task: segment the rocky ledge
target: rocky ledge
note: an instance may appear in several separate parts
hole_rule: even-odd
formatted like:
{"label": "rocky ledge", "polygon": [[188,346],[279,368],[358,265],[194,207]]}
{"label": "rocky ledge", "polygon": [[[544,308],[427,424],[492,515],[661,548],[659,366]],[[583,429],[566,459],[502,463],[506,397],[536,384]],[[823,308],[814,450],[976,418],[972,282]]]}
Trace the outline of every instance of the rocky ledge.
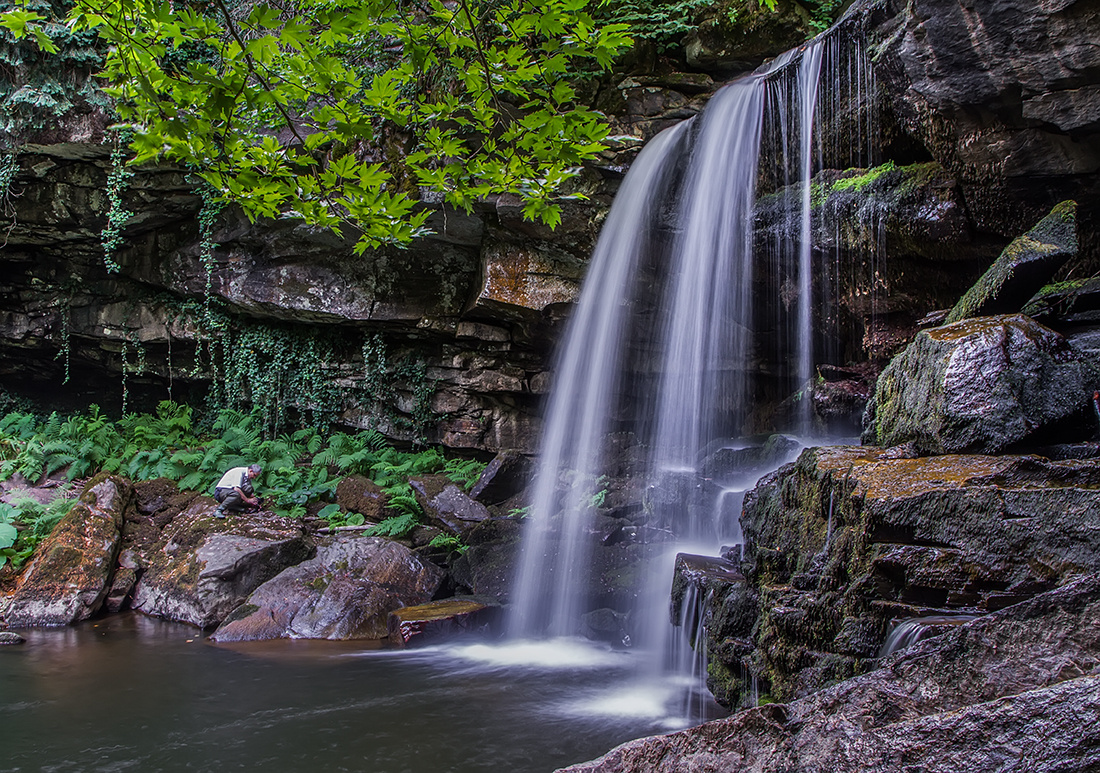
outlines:
{"label": "rocky ledge", "polygon": [[769,704],[685,731],[629,742],[596,761],[563,769],[572,773],[698,773],[722,770],[797,770],[805,773],[855,771],[1090,771],[1100,763],[1100,575],[1094,575],[974,621],[891,658],[877,670],[787,704]]}

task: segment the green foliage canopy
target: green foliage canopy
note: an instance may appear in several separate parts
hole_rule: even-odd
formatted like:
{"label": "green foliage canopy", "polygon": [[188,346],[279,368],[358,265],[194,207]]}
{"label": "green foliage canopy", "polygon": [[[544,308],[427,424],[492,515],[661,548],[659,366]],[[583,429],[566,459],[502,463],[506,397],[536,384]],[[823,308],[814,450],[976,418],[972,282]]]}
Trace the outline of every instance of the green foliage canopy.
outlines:
{"label": "green foliage canopy", "polygon": [[[120,118],[136,133],[132,145],[137,163],[164,159],[190,166],[226,201],[238,202],[251,218],[289,216],[338,231],[349,224],[359,236],[358,251],[384,243],[404,243],[424,232],[428,210],[417,205],[422,187],[437,192],[448,204],[468,210],[479,197],[508,192],[522,197],[525,216],[555,225],[560,219],[562,188],[583,162],[602,150],[608,128],[600,115],[579,104],[568,75],[582,68],[606,68],[629,41],[622,25],[598,26],[586,10],[586,0],[297,0],[280,4],[146,0],[75,0],[67,19],[70,31],[93,31],[110,46],[104,72]],[[54,48],[40,14],[19,9],[0,15],[0,25],[17,38],[34,38],[45,51]]]}

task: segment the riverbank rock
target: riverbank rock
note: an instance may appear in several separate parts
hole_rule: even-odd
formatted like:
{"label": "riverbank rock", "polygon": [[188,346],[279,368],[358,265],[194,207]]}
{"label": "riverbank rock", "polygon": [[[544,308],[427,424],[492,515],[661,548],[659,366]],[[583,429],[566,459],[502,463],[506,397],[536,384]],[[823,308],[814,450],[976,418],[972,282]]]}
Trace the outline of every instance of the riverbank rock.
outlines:
{"label": "riverbank rock", "polygon": [[0,646],[9,645],[16,645],[25,643],[25,638],[12,631],[0,631]]}
{"label": "riverbank rock", "polygon": [[945,323],[950,324],[972,317],[1020,312],[1031,297],[1046,285],[1066,262],[1077,256],[1078,248],[1076,217],[1076,202],[1067,201],[1059,204],[1048,215],[1026,234],[1014,240],[1001,254],[993,264],[963,296],[948,314]]}
{"label": "riverbank rock", "polygon": [[1100,462],[1093,460],[1053,461],[1034,456],[945,456],[908,458],[897,449],[849,447],[808,448],[797,461],[766,477],[747,495],[741,521],[747,545],[741,567],[747,582],[714,595],[706,636],[714,693],[735,706],[746,678],[756,676],[769,696],[782,700],[798,697],[860,672],[878,653],[891,620],[934,614],[988,614],[1100,569]]}
{"label": "riverbank rock", "polygon": [[1086,420],[1068,428],[1069,434],[1091,436],[1095,431],[1094,420],[1087,415],[1094,389],[1100,388],[1100,371],[1095,363],[1080,356],[1061,335],[1021,314],[970,319],[919,333],[914,340],[881,374],[867,412],[864,441],[887,447],[911,442],[920,453],[997,453],[1037,435],[1079,412],[1086,414]]}
{"label": "riverbank rock", "polygon": [[423,561],[404,545],[377,537],[341,536],[322,542],[314,558],[286,570],[257,588],[244,603],[232,612],[211,638],[220,642],[281,638],[344,639],[383,639],[389,635],[388,615],[398,608],[423,604],[432,598],[443,579],[444,572],[433,564]]}
{"label": "riverbank rock", "polygon": [[747,770],[762,772],[841,773],[860,771],[1090,771],[1100,764],[1100,630],[1100,579],[1095,575],[955,629],[892,658],[882,668],[791,703],[766,705],[680,732],[628,742],[596,761],[562,769],[574,773],[656,773]]}
{"label": "riverbank rock", "polygon": [[217,625],[246,599],[251,592],[289,566],[297,564],[312,554],[314,545],[306,535],[301,521],[267,514],[234,514],[223,520],[213,518],[213,501],[201,496],[186,510],[173,518],[153,542],[133,548],[142,573],[134,589],[132,608],[145,614],[207,628]]}
{"label": "riverbank rock", "polygon": [[58,626],[71,624],[89,618],[100,610],[107,595],[120,547],[122,530],[127,510],[133,508],[133,487],[123,478],[105,475],[90,482],[79,501],[38,548],[14,594],[0,606],[0,616],[10,627]]}

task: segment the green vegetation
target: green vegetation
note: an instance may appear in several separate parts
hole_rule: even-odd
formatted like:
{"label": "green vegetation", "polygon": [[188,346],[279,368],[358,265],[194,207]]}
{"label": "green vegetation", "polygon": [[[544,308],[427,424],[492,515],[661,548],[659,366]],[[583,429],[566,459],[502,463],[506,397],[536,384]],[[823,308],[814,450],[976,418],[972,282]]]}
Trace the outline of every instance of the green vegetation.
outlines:
{"label": "green vegetation", "polygon": [[[414,5],[396,0],[314,0],[274,5],[247,2],[165,3],[160,0],[74,0],[67,15],[65,35],[87,35],[107,51],[103,72],[120,121],[136,133],[131,147],[137,163],[164,159],[187,166],[216,190],[220,200],[237,202],[251,218],[291,216],[337,231],[349,226],[358,237],[358,251],[386,243],[405,243],[423,232],[428,210],[416,206],[420,186],[439,191],[450,205],[469,210],[479,197],[509,192],[523,199],[525,216],[554,225],[560,220],[560,198],[580,165],[603,150],[608,127],[601,116],[580,104],[568,74],[584,68],[606,69],[629,42],[622,25],[596,25],[583,0],[430,1]],[[0,14],[0,24],[17,43],[36,40],[40,56],[59,51],[59,9],[41,3]]]}
{"label": "green vegetation", "polygon": [[[380,536],[403,537],[422,521],[424,515],[407,482],[412,475],[440,474],[469,489],[485,466],[474,460],[448,459],[436,448],[410,454],[387,446],[384,437],[371,429],[354,434],[336,433],[327,439],[315,428],[304,428],[269,439],[263,439],[261,411],[222,410],[208,434],[194,427],[191,408],[166,401],[159,405],[156,414],[132,414],[112,423],[94,405],[88,414],[61,418],[56,412],[43,420],[29,413],[11,413],[0,419],[0,480],[18,473],[33,481],[62,472],[72,481],[106,471],[138,481],[166,478],[177,482],[181,489],[209,492],[224,470],[256,462],[265,467],[257,486],[273,513],[294,517],[304,516],[311,505],[317,506],[333,498],[339,478],[352,474],[366,475],[383,489],[390,517],[369,531]],[[0,513],[0,523],[53,523],[61,516],[52,510],[34,515],[26,504],[18,515]],[[362,525],[360,514],[343,514],[335,503],[321,506],[316,514],[334,525]],[[8,529],[0,528],[0,541],[11,535]],[[11,550],[12,545],[0,545],[0,550]]]}
{"label": "green vegetation", "polygon": [[884,175],[898,169],[892,160],[879,166],[867,170],[861,174],[841,178],[832,183],[832,190],[838,192],[861,192]]}
{"label": "green vegetation", "polygon": [[17,571],[30,558],[38,544],[47,537],[56,524],[72,509],[77,500],[69,498],[63,494],[45,506],[32,498],[19,498],[14,504],[0,503],[0,569],[9,561]]}

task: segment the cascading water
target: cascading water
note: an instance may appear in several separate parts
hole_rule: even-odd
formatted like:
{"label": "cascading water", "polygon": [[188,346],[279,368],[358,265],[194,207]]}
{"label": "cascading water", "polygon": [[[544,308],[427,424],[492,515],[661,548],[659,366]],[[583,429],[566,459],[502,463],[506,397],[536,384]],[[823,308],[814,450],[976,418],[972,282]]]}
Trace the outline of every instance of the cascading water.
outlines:
{"label": "cascading water", "polygon": [[[810,179],[815,164],[814,129],[821,72],[834,67],[841,49],[827,38],[816,40],[717,92],[701,116],[669,129],[647,144],[624,180],[592,258],[581,296],[559,352],[508,631],[514,639],[576,635],[581,614],[597,604],[589,589],[603,581],[592,563],[601,476],[622,465],[607,441],[625,431],[638,457],[629,473],[642,481],[639,539],[646,549],[641,558],[637,585],[632,637],[642,648],[659,654],[650,662],[669,663],[671,656],[659,653],[670,624],[666,613],[672,558],[689,544],[715,552],[720,545],[741,542],[739,524],[724,514],[765,469],[712,471],[713,459],[737,451],[730,439],[741,435],[762,392],[792,392],[810,379],[815,359],[815,288]],[[801,222],[796,235],[760,251],[754,225],[758,181],[766,179],[772,189],[801,184]],[[809,428],[809,410],[798,410],[789,426],[804,431]],[[781,150],[761,164],[761,146]],[[770,288],[762,304],[755,301],[762,280]],[[757,361],[766,349],[772,365],[761,367]],[[793,315],[784,293],[798,296]],[[692,638],[706,620],[690,625]]]}

